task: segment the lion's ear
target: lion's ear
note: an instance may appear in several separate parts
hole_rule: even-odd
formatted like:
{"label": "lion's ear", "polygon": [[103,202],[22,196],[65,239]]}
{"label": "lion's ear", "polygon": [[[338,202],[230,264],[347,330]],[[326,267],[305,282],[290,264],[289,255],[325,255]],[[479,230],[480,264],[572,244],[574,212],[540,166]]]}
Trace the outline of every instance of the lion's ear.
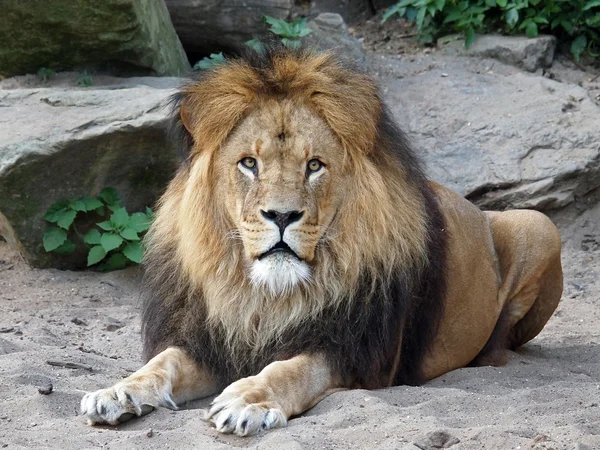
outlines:
{"label": "lion's ear", "polygon": [[189,104],[189,97],[185,97],[181,103],[179,110],[180,118],[181,122],[186,129],[190,134],[193,134],[192,129],[193,119],[191,115]]}

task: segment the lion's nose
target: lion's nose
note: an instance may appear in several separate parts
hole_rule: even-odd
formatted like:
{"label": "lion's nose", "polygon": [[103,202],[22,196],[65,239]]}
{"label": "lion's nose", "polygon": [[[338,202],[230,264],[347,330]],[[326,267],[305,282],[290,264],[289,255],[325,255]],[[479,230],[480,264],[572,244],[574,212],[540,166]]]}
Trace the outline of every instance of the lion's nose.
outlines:
{"label": "lion's nose", "polygon": [[272,210],[265,211],[261,210],[262,216],[269,221],[274,222],[278,227],[282,236],[286,227],[295,222],[301,219],[304,213],[300,211],[288,211],[284,212]]}

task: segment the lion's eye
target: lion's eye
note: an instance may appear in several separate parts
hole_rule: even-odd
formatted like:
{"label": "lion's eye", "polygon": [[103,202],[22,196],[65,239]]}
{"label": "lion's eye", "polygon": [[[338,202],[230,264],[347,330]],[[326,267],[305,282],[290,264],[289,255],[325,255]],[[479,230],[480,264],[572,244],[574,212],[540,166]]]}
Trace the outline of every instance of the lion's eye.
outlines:
{"label": "lion's eye", "polygon": [[308,162],[307,166],[307,170],[309,174],[318,172],[318,171],[322,169],[323,165],[323,163],[317,159],[313,159]]}
{"label": "lion's eye", "polygon": [[256,159],[249,157],[244,157],[239,163],[244,167],[250,170],[254,171],[257,167],[257,163]]}

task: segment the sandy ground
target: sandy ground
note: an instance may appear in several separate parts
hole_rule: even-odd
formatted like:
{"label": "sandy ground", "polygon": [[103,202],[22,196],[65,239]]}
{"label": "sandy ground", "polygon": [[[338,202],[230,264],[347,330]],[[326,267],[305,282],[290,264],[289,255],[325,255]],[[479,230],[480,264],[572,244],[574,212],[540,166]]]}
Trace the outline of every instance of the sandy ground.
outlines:
{"label": "sandy ground", "polygon": [[[429,449],[444,444],[455,449],[600,449],[600,304],[598,292],[600,244],[581,231],[583,242],[566,242],[563,262],[566,278],[564,297],[556,313],[540,336],[510,357],[510,363],[504,368],[466,368],[452,372],[421,387],[399,387],[377,391],[350,391],[333,394],[304,415],[291,421],[288,427],[246,439],[220,435],[202,419],[202,410],[209,400],[195,402],[179,412],[162,409],[117,427],[88,427],[79,412],[79,401],[85,391],[106,387],[140,367],[139,319],[137,309],[139,274],[137,269],[106,274],[30,269],[6,244],[0,241],[0,448],[51,448],[72,449],[95,448],[174,448],[347,449]],[[587,215],[581,223],[566,219],[570,231],[595,223]],[[82,369],[49,365],[47,361],[81,364]],[[54,391],[46,396],[37,391],[51,383]]]}

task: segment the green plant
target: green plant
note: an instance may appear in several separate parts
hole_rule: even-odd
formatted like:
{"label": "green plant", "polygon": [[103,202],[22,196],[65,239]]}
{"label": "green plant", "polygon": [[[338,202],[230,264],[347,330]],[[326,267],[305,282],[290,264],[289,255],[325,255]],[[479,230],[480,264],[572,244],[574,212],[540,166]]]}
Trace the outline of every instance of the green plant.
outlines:
{"label": "green plant", "polygon": [[[145,213],[137,212],[130,215],[121,205],[121,201],[114,188],[104,188],[96,198],[90,197],[83,197],[73,200],[66,200],[57,202],[51,205],[46,212],[43,219],[49,223],[43,237],[43,247],[48,252],[55,252],[61,254],[72,254],[78,245],[72,239],[76,238],[88,248],[87,265],[92,266],[98,264],[98,269],[107,271],[122,269],[129,263],[140,263],[143,255],[143,247],[141,239],[155,217],[151,209],[147,208]],[[85,215],[93,214],[106,220],[98,222],[84,234],[79,232],[76,221],[79,214]]]}
{"label": "green plant", "polygon": [[383,18],[383,22],[395,15],[405,18],[415,24],[422,42],[431,43],[436,38],[446,33],[459,31],[464,34],[466,48],[471,45],[477,33],[502,31],[507,34],[523,32],[529,37],[535,37],[541,32],[554,34],[561,40],[570,43],[573,56],[577,61],[585,50],[592,56],[598,56],[598,48],[600,44],[600,0],[402,0],[385,11]]}
{"label": "green plant", "polygon": [[90,74],[85,70],[75,79],[77,85],[81,87],[87,87],[91,86],[93,82],[92,75]]}
{"label": "green plant", "polygon": [[37,74],[40,79],[44,83],[51,79],[55,76],[55,72],[51,69],[43,67],[42,67],[38,70]]}
{"label": "green plant", "polygon": [[199,61],[193,66],[193,70],[209,70],[222,63],[226,61],[221,51],[219,54],[212,53],[209,57],[205,57]]}
{"label": "green plant", "polygon": [[251,39],[253,40],[246,41],[244,44],[255,51],[259,53],[263,53],[265,51],[265,47],[263,43],[260,40],[256,39]]}
{"label": "green plant", "polygon": [[307,18],[296,18],[293,22],[289,23],[282,19],[273,18],[273,17],[264,15],[264,20],[270,27],[269,31],[280,37],[283,45],[290,48],[299,48],[301,45],[301,38],[312,33],[312,29],[306,26]]}

